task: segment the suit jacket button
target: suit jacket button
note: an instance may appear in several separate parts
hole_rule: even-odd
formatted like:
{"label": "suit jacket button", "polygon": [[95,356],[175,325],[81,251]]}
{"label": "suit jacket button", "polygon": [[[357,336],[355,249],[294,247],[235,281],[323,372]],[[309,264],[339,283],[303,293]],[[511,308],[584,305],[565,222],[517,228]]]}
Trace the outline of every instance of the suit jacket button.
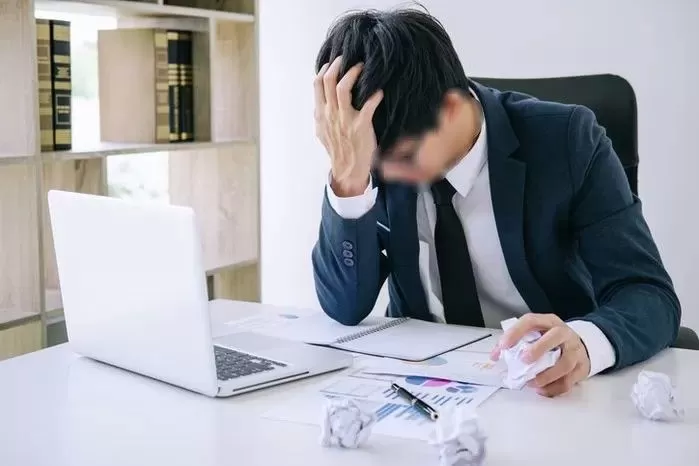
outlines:
{"label": "suit jacket button", "polygon": [[351,267],[355,264],[354,263],[353,259],[349,258],[345,258],[344,260],[344,264],[349,267]]}
{"label": "suit jacket button", "polygon": [[353,244],[349,241],[343,241],[342,245],[344,249],[349,250],[353,249]]}
{"label": "suit jacket button", "polygon": [[352,251],[348,250],[343,250],[343,256],[347,258],[352,258],[353,256],[353,255]]}

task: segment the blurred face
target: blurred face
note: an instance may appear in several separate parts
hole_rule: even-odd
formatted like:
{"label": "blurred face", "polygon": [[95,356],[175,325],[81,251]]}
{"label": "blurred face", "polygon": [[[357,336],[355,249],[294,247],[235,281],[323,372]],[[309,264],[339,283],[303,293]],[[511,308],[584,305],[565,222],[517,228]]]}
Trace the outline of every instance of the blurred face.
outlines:
{"label": "blurred face", "polygon": [[474,118],[477,114],[472,107],[478,104],[471,99],[464,98],[461,94],[454,92],[447,95],[438,117],[437,127],[418,137],[408,137],[400,139],[390,150],[383,154],[376,166],[387,181],[395,181],[413,184],[434,182],[439,179],[466,154],[476,137],[471,132],[480,126],[480,121],[476,122]]}

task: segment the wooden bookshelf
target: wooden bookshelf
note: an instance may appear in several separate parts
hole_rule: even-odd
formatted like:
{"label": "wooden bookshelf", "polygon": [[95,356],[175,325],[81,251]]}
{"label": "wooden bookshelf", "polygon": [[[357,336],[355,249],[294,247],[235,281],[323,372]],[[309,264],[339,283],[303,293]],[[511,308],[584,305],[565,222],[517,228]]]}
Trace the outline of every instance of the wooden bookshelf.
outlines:
{"label": "wooden bookshelf", "polygon": [[[259,301],[259,199],[258,92],[255,0],[158,0],[148,1],[104,0],[0,0],[0,60],[13,64],[0,87],[0,101],[13,110],[0,119],[0,360],[45,347],[47,325],[62,320],[62,302],[45,194],[52,188],[110,196],[109,161],[118,156],[137,161],[155,155],[165,157],[166,194],[170,203],[194,207],[199,222],[211,296]],[[122,89],[111,81],[111,88],[99,90],[99,118],[110,138],[88,141],[74,138],[71,151],[40,151],[38,86],[35,11],[113,17],[116,29],[180,29],[192,33],[194,89],[194,142],[157,143],[144,137],[137,141],[125,136],[129,119],[124,107],[112,102],[120,97],[132,99],[131,112],[150,111],[141,103],[153,93],[133,76],[143,71],[133,67],[131,82]],[[127,61],[136,64],[145,51],[137,46],[118,48],[100,47],[94,69],[100,85],[108,81],[105,64]],[[133,121],[144,116],[133,112]]]}
{"label": "wooden bookshelf", "polygon": [[[152,143],[125,143],[103,142],[97,144],[81,146],[76,144],[71,151],[52,151],[42,152],[43,160],[64,161],[76,159],[80,160],[122,155],[140,155],[165,152],[174,153],[182,151],[197,152],[220,148],[232,148],[249,145],[256,146],[255,141],[240,139],[215,142],[211,141],[199,141],[193,142],[156,144]],[[17,161],[31,161],[31,158],[17,158]]]}
{"label": "wooden bookshelf", "polygon": [[[135,16],[178,16],[190,18],[214,18],[239,22],[254,23],[256,18],[250,13],[241,13],[236,9],[239,4],[242,11],[252,11],[251,5],[255,2],[245,1],[229,1],[222,4],[227,8],[219,10],[211,8],[199,8],[187,6],[201,4],[205,2],[184,0],[174,2],[164,1],[110,0],[36,0],[35,4],[39,7],[48,10],[85,14]],[[214,6],[219,2],[209,1],[204,3]]]}

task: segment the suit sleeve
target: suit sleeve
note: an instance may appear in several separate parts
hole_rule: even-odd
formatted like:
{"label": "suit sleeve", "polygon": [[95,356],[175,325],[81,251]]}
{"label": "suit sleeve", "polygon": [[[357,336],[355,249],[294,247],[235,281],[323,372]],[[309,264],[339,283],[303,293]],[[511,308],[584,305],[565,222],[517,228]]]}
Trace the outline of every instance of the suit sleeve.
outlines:
{"label": "suit sleeve", "polygon": [[322,309],[328,316],[345,325],[356,325],[369,315],[375,304],[380,290],[388,274],[388,260],[381,250],[378,239],[376,207],[373,203],[366,212],[356,218],[347,218],[340,215],[333,207],[328,197],[327,187],[324,198],[318,239],[312,251],[312,260],[316,292]]}
{"label": "suit sleeve", "polygon": [[596,121],[592,111],[584,107],[576,107],[570,117],[569,134],[571,179],[573,186],[572,225],[577,241],[579,252],[589,271],[597,300],[597,310],[582,318],[595,324],[606,335],[616,354],[615,363],[609,370],[619,369],[647,359],[671,344],[677,336],[681,315],[680,304],[643,215],[641,202],[632,192],[620,161],[604,129]]}

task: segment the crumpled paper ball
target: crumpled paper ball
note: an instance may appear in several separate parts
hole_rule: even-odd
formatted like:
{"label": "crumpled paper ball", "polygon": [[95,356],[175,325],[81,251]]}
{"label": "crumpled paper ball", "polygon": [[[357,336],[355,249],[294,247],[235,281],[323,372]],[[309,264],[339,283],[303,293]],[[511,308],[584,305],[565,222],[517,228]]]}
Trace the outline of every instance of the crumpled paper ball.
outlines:
{"label": "crumpled paper ball", "polygon": [[[508,366],[503,378],[503,384],[506,388],[518,390],[522,388],[527,382],[533,379],[540,373],[556,364],[561,354],[561,348],[556,348],[546,353],[540,358],[532,363],[525,363],[521,358],[525,351],[541,338],[542,334],[536,330],[527,334],[513,346],[509,348],[501,350],[501,360]],[[506,331],[510,328],[517,322],[518,318],[512,318],[501,322],[502,329]]]}
{"label": "crumpled paper ball", "polygon": [[376,421],[376,417],[374,412],[363,409],[358,402],[352,399],[335,399],[331,398],[325,403],[321,437],[320,441],[323,446],[335,446],[343,448],[357,448],[369,439],[372,427]]}
{"label": "crumpled paper ball", "polygon": [[639,373],[637,380],[633,386],[631,394],[632,401],[640,413],[648,419],[656,421],[671,421],[681,419],[684,415],[684,410],[677,405],[675,390],[670,379],[666,374],[644,370]]}
{"label": "crumpled paper ball", "polygon": [[435,430],[429,439],[430,443],[438,449],[440,466],[483,466],[486,455],[486,442],[487,438],[479,423],[478,417],[471,409],[460,409],[449,415],[442,415],[436,424]]}

